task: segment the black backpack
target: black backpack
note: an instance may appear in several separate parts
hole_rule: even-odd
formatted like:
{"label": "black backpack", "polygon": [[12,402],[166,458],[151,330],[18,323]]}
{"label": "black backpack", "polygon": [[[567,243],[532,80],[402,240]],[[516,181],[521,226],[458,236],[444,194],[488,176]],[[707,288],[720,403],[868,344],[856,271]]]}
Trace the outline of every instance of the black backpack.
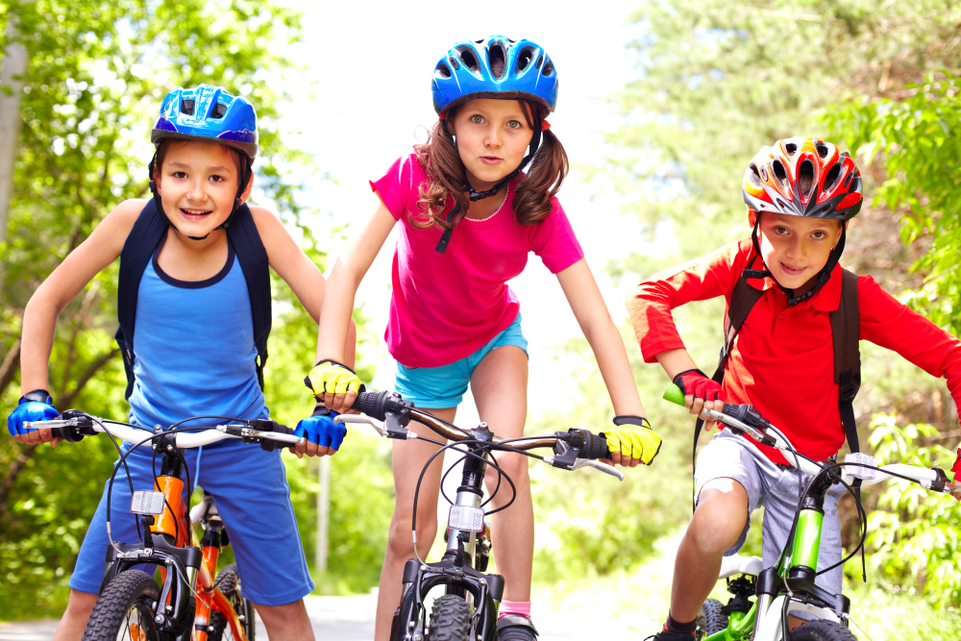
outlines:
{"label": "black backpack", "polygon": [[[859,340],[859,322],[858,275],[845,269],[843,273],[841,301],[838,309],[830,314],[834,348],[835,380],[839,387],[839,410],[849,447],[852,452],[860,452],[853,402],[861,384]],[[720,384],[723,380],[725,368],[735,339],[751,310],[764,293],[747,283],[749,275],[757,276],[757,272],[744,271],[736,284],[725,322],[725,344],[721,349],[718,367],[711,378]],[[697,441],[704,421],[699,418],[696,423],[694,437],[694,454],[696,458]]]}
{"label": "black backpack", "polygon": [[[119,328],[116,334],[116,339],[122,355],[127,378],[126,399],[132,394],[134,381],[134,333],[139,285],[143,274],[154,253],[167,234],[169,222],[152,198],[143,209],[124,244],[120,258],[118,285],[118,312]],[[264,388],[263,369],[268,356],[267,341],[271,327],[271,299],[268,257],[247,204],[242,205],[232,215],[227,231],[227,238],[237,257],[245,277],[251,307],[257,358],[257,374],[260,387]]]}

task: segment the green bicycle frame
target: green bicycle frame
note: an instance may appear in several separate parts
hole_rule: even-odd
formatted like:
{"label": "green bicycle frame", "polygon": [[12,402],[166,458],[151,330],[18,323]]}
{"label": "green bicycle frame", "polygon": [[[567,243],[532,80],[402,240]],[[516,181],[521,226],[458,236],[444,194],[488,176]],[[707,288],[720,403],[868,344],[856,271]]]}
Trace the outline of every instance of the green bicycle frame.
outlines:
{"label": "green bicycle frame", "polygon": [[751,638],[754,632],[758,606],[755,601],[747,613],[738,612],[734,612],[730,614],[727,628],[709,636],[705,637],[704,641],[746,641]]}
{"label": "green bicycle frame", "polygon": [[824,515],[819,511],[811,509],[803,509],[799,515],[790,557],[786,562],[781,576],[785,579],[790,570],[799,566],[807,568],[813,571],[817,571]]}

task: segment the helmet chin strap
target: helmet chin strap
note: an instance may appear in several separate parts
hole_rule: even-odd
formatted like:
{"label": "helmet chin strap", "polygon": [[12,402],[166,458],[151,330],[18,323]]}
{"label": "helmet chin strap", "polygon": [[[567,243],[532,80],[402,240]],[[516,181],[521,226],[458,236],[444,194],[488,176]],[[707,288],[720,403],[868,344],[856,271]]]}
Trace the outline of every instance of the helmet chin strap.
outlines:
{"label": "helmet chin strap", "polygon": [[[516,169],[490,189],[479,192],[471,184],[465,173],[464,182],[469,193],[469,201],[474,202],[493,196],[503,190],[531,161],[539,148],[541,140],[541,126],[542,118],[538,110],[533,109],[534,114],[533,133],[528,153],[522,160]],[[450,242],[454,227],[467,213],[462,211],[459,204],[456,204],[447,216],[446,221],[449,225],[445,230],[435,249],[439,253],[444,254]],[[444,126],[446,132],[446,122]]]}
{"label": "helmet chin strap", "polygon": [[236,212],[242,205],[242,195],[250,181],[252,177],[252,173],[249,161],[242,161],[243,165],[241,173],[241,178],[239,188],[234,200],[232,211],[224,222],[203,236],[192,236],[182,233],[173,223],[163,208],[162,200],[153,177],[156,165],[157,152],[154,155],[148,164],[149,180],[149,187],[151,191],[157,208],[167,219],[169,224],[177,231],[191,240],[199,241],[205,240],[214,231],[222,230],[227,228]]}
{"label": "helmet chin strap", "polygon": [[[842,224],[842,231],[841,236],[837,244],[832,250],[825,265],[814,278],[815,282],[812,288],[800,295],[795,295],[795,290],[782,286],[766,266],[764,270],[746,270],[745,274],[750,278],[758,278],[770,276],[778,286],[788,297],[788,306],[794,306],[811,298],[828,282],[834,269],[838,264],[845,245],[846,235],[846,226]],[[763,259],[760,249],[758,234],[760,223],[761,212],[758,212],[756,222],[752,234],[752,241],[757,255]]]}

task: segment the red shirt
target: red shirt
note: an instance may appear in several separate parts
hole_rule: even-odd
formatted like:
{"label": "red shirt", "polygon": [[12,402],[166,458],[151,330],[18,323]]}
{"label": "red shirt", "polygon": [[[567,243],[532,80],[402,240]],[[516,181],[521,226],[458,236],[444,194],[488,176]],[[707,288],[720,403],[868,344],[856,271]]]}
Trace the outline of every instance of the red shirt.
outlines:
{"label": "red shirt", "polygon": [[[749,280],[749,284],[765,292],[747,316],[727,363],[721,396],[726,402],[751,404],[788,436],[800,452],[821,462],[837,453],[846,440],[838,406],[838,387],[834,380],[834,355],[830,314],[839,308],[842,288],[842,269],[837,266],[827,284],[812,298],[789,308],[786,295],[771,278]],[[640,284],[629,308],[645,361],[653,363],[661,352],[684,348],[670,310],[690,302],[724,296],[729,307],[736,283],[745,269],[753,248],[750,239],[725,247],[704,260],[657,276]],[[859,276],[860,338],[892,350],[935,377],[945,377],[955,403],[961,408],[961,342],[895,299],[868,276]],[[778,452],[763,447],[774,462],[785,462]]]}

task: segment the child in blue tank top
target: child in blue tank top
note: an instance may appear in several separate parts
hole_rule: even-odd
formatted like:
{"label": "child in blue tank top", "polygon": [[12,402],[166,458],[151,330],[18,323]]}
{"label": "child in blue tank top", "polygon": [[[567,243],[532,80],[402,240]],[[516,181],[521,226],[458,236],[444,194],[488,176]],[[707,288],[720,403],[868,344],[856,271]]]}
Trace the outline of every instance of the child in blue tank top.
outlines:
{"label": "child in blue tank top", "polygon": [[[269,416],[259,382],[251,299],[242,268],[224,228],[239,215],[251,216],[271,267],[285,280],[314,319],[318,319],[325,286],[324,278],[270,211],[245,205],[252,189],[252,164],[257,151],[256,115],[250,102],[215,87],[203,85],[191,90],[177,90],[168,94],[151,137],[157,151],[150,165],[153,200],[127,200],[118,205],[39,287],[24,311],[21,362],[22,395],[19,404],[7,420],[11,436],[24,444],[57,443],[48,430],[24,429],[24,422],[58,418],[49,390],[48,366],[58,314],[96,275],[118,258],[139,217],[159,212],[170,224],[138,283],[136,311],[137,340],[132,346],[131,422],[145,427],[166,426],[189,416],[210,415],[254,419]],[[314,639],[302,598],[314,589],[302,548],[280,454],[230,440],[212,447],[188,450],[185,457],[192,481],[213,495],[228,530],[244,583],[244,595],[254,603],[272,639]],[[71,595],[54,639],[80,639],[96,601],[103,575],[107,546],[105,493],[84,541],[71,582]],[[323,415],[303,420],[296,431],[308,441],[295,453],[316,456],[334,454],[343,439],[343,429]],[[153,489],[152,453],[139,448],[127,458],[136,489]],[[132,519],[111,519],[113,539],[123,542],[138,541]],[[116,483],[111,496],[112,513],[125,514],[131,502],[127,483]]]}

